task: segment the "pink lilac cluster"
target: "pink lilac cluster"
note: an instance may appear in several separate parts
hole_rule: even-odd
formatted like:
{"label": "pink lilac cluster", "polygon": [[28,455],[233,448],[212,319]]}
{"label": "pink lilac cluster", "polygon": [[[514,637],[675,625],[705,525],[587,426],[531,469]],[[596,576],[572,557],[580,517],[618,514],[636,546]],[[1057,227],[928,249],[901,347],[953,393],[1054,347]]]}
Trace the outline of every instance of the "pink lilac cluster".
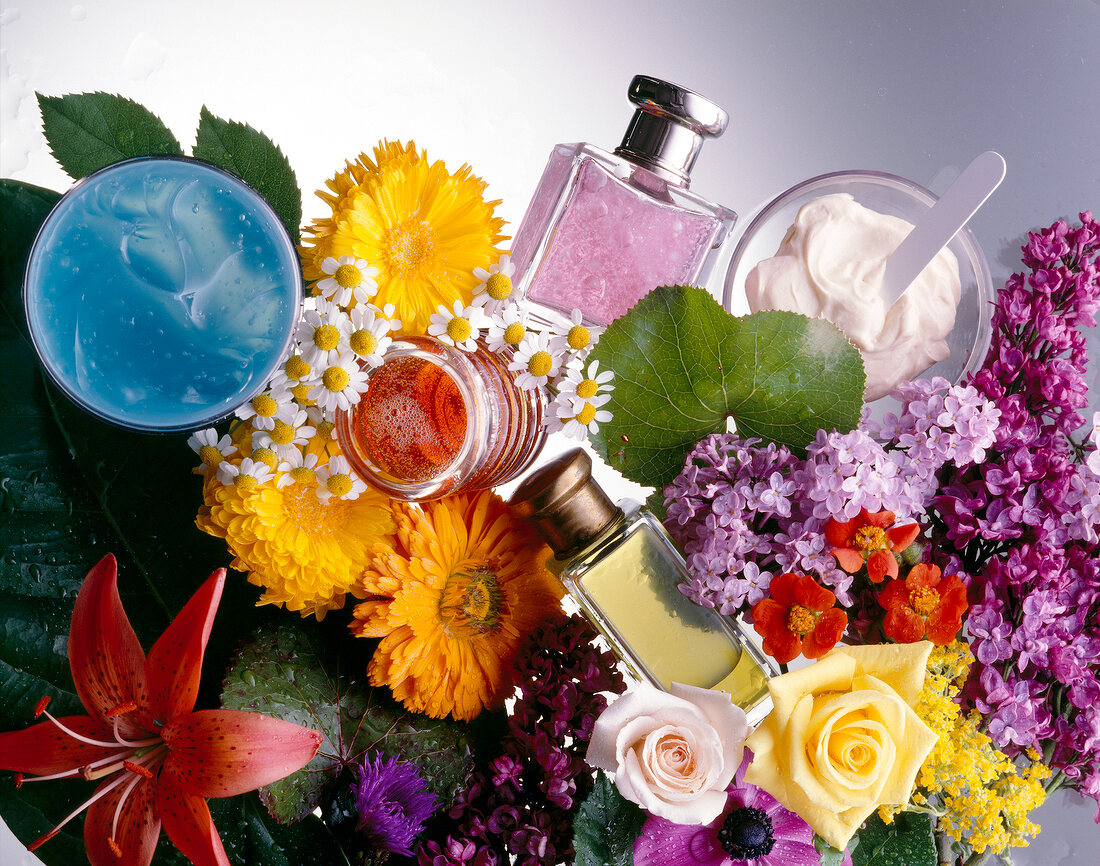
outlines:
{"label": "pink lilac cluster", "polygon": [[948,564],[968,581],[971,604],[967,628],[976,660],[965,696],[967,703],[987,716],[989,733],[1000,746],[1009,750],[1037,747],[1069,783],[1100,802],[1100,548],[1100,480],[1088,464],[1096,442],[1073,438],[1085,422],[1079,411],[1087,405],[1086,356],[1082,326],[1095,326],[1094,314],[1100,307],[1100,224],[1084,212],[1076,229],[1061,221],[1030,237],[1022,252],[1029,274],[1014,274],[999,293],[993,318],[994,336],[989,359],[970,384],[999,407],[1001,418],[995,442],[979,465],[943,471],[935,504],[934,538]]}
{"label": "pink lilac cluster", "polygon": [[664,491],[667,508],[666,525],[683,550],[693,579],[680,590],[697,603],[730,615],[743,614],[765,596],[772,577],[785,572],[808,574],[833,591],[843,605],[852,606],[852,575],[841,570],[827,549],[823,528],[830,516],[843,521],[857,517],[861,510],[893,512],[898,523],[921,519],[935,491],[937,471],[946,463],[962,467],[982,458],[992,443],[997,424],[997,410],[973,388],[953,387],[943,379],[909,383],[896,392],[903,404],[901,416],[888,415],[881,426],[865,420],[863,427],[846,433],[820,431],[801,460],[784,446],[718,433],[699,442],[686,457],[684,470]]}
{"label": "pink lilac cluster", "polygon": [[594,782],[584,758],[595,721],[606,706],[606,694],[620,694],[626,687],[611,654],[594,646],[595,632],[582,617],[563,617],[536,628],[517,662],[519,693],[512,708],[499,753],[474,773],[446,816],[447,822],[439,828],[443,838],[423,842],[417,854],[420,866],[503,866],[510,863],[526,866],[572,862],[572,820]]}

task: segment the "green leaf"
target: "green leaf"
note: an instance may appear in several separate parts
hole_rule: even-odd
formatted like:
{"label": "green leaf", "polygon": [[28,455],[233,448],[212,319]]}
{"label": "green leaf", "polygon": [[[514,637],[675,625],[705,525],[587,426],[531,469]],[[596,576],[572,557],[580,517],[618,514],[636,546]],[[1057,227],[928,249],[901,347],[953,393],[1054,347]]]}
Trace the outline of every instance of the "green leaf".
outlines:
{"label": "green leaf", "polygon": [[603,772],[599,770],[593,789],[582,804],[574,819],[575,866],[633,866],[633,845],[646,819],[645,813],[636,805],[623,797]]}
{"label": "green leaf", "polygon": [[321,820],[316,815],[309,815],[301,821],[290,825],[280,825],[265,812],[253,792],[239,797],[209,801],[212,816],[229,859],[236,866],[337,866],[348,862]]}
{"label": "green leaf", "polygon": [[[820,860],[820,866],[842,866],[846,852],[833,847],[827,842],[815,833],[814,838],[814,845]],[[858,843],[858,836],[855,836],[852,843],[848,846],[850,850],[854,850]]]}
{"label": "green leaf", "polygon": [[439,795],[442,802],[450,802],[456,788],[464,782],[473,765],[471,745],[473,734],[470,726],[410,713],[393,701],[386,689],[374,689],[343,671],[300,624],[282,624],[274,628],[258,630],[243,649],[227,675],[222,696],[224,707],[257,711],[319,730],[325,738],[317,755],[305,768],[259,791],[264,804],[279,821],[299,820],[314,809],[340,784],[351,784],[351,774],[340,775],[372,748],[416,763],[428,786]]}
{"label": "green leaf", "polygon": [[852,853],[853,866],[937,866],[937,853],[932,828],[932,817],[926,813],[900,812],[891,825],[885,825],[876,812],[872,814],[858,834],[859,843]]}
{"label": "green leaf", "polygon": [[159,118],[143,106],[127,98],[101,92],[51,97],[37,94],[43,120],[44,133],[54,155],[64,170],[74,179],[79,179],[118,160],[149,155],[183,155],[180,144]]}
{"label": "green leaf", "polygon": [[600,456],[630,479],[647,486],[663,487],[682,469],[685,452],[708,434],[725,432],[727,416],[735,419],[740,437],[758,437],[802,452],[820,429],[852,430],[859,421],[865,380],[861,356],[839,329],[827,322],[787,312],[763,312],[740,318],[731,316],[705,291],[696,287],[659,287],[640,301],[630,312],[608,325],[591,357],[615,373],[615,388],[606,407],[614,415],[592,438]]}
{"label": "green leaf", "polygon": [[265,198],[280,217],[293,239],[297,244],[302,216],[302,197],[293,171],[286,157],[275,143],[261,132],[246,124],[221,119],[215,116],[204,106],[201,110],[194,156],[211,162],[235,174],[253,187]]}

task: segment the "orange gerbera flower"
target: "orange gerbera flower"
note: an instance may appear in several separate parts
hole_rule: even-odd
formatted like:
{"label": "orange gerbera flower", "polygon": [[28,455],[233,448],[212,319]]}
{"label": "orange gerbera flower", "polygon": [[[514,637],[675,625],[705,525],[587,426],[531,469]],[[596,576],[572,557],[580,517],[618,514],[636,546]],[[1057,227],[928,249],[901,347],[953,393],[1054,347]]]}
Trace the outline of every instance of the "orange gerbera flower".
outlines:
{"label": "orange gerbera flower", "polygon": [[394,544],[376,544],[361,584],[368,600],[356,606],[351,630],[359,636],[382,638],[367,668],[372,684],[390,686],[396,698],[411,710],[439,718],[450,714],[459,719],[473,719],[484,707],[500,707],[514,685],[512,664],[524,638],[538,624],[560,609],[561,586],[543,566],[550,552],[527,523],[511,516],[500,498],[488,490],[419,504],[394,504],[398,530]]}
{"label": "orange gerbera flower", "polygon": [[826,540],[833,548],[829,551],[836,559],[840,567],[849,573],[855,574],[866,563],[869,578],[875,583],[880,583],[886,577],[898,577],[899,567],[894,552],[902,552],[913,542],[919,533],[919,526],[915,523],[895,526],[895,513],[885,510],[873,513],[861,508],[860,514],[851,520],[842,522],[830,517],[824,528]]}
{"label": "orange gerbera flower", "polygon": [[962,626],[962,617],[968,607],[965,586],[956,574],[941,579],[941,569],[936,565],[919,564],[914,566],[904,580],[894,580],[887,584],[878,596],[879,603],[887,612],[884,623],[884,632],[887,637],[900,643],[910,643],[926,639],[941,647],[951,643]]}
{"label": "orange gerbera flower", "polygon": [[847,616],[843,611],[834,607],[836,597],[831,591],[820,586],[811,577],[790,573],[784,573],[772,579],[769,587],[770,597],[758,602],[752,609],[753,626],[764,639],[763,650],[781,663],[787,663],[800,654],[812,659],[818,658],[834,647],[847,627]]}

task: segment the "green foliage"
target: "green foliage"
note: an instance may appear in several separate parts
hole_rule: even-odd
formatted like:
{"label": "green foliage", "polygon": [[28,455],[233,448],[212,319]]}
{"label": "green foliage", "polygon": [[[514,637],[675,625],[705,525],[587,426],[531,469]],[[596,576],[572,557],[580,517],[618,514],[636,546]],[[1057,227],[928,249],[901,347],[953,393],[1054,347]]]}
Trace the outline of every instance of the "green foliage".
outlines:
{"label": "green foliage", "polygon": [[138,103],[117,95],[96,92],[52,97],[37,94],[43,120],[44,133],[54,156],[65,171],[74,179],[80,179],[112,163],[128,158],[152,155],[183,155],[180,144],[159,118]]}
{"label": "green foliage", "polygon": [[279,821],[298,820],[308,814],[339,786],[351,784],[351,776],[343,771],[373,749],[416,763],[423,777],[442,802],[449,802],[472,768],[472,732],[469,726],[410,713],[392,700],[387,690],[371,688],[340,668],[301,624],[282,624],[277,627],[259,630],[246,644],[227,675],[223,691],[224,707],[252,710],[319,730],[325,738],[317,755],[303,770],[260,790],[261,800]]}
{"label": "green foliage", "polygon": [[285,155],[270,138],[248,125],[218,118],[204,106],[201,111],[194,156],[216,164],[246,181],[266,199],[280,217],[293,239],[297,242],[302,215],[301,194],[293,171]]}
{"label": "green foliage", "polygon": [[872,814],[858,834],[859,843],[852,853],[853,866],[937,866],[937,852],[933,836],[931,815],[923,813],[903,812],[898,814],[892,824],[886,825],[876,813]]}
{"label": "green foliage", "polygon": [[234,866],[337,866],[348,862],[318,816],[309,815],[299,822],[286,825],[278,823],[263,809],[254,793],[232,798],[210,801],[211,813],[229,859]]}
{"label": "green foliage", "polygon": [[623,797],[603,772],[599,771],[593,788],[574,818],[575,866],[633,866],[633,845],[646,819],[645,813],[636,805]]}
{"label": "green foliage", "polygon": [[593,351],[592,358],[615,372],[615,388],[606,407],[615,416],[593,436],[595,447],[604,459],[633,481],[658,488],[670,482],[682,468],[685,452],[708,434],[725,432],[727,418],[733,418],[741,437],[758,437],[802,452],[820,429],[852,430],[859,421],[865,381],[860,353],[837,328],[828,322],[788,312],[763,312],[740,318],[731,316],[703,289],[679,286],[658,288],[641,300],[629,313],[611,323]]}

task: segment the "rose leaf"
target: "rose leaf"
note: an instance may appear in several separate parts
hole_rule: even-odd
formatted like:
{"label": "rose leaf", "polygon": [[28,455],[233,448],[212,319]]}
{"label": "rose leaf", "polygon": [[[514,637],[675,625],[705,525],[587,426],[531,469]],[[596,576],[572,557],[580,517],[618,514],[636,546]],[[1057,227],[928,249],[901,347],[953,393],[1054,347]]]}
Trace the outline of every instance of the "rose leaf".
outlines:
{"label": "rose leaf", "polygon": [[160,119],[139,103],[121,96],[100,92],[92,92],[54,97],[37,94],[43,121],[43,131],[53,154],[63,169],[74,179],[80,179],[112,163],[129,158],[154,155],[182,155],[181,145]]}
{"label": "rose leaf", "polygon": [[896,815],[893,824],[887,825],[874,812],[859,832],[859,843],[852,852],[853,866],[936,866],[938,861],[931,816],[923,813],[902,812]]}
{"label": "rose leaf", "polygon": [[602,771],[598,771],[594,786],[575,817],[573,827],[576,866],[633,866],[633,845],[646,819],[645,813],[635,804],[625,799]]}
{"label": "rose leaf", "polygon": [[729,314],[702,288],[677,286],[656,288],[626,314],[610,324],[593,351],[592,359],[615,373],[614,389],[604,407],[614,415],[591,438],[602,457],[628,478],[646,486],[663,487],[681,470],[685,452],[707,434],[725,432],[728,417],[734,420],[740,437],[758,437],[803,452],[819,429],[849,431],[859,422],[865,378],[860,354],[840,330],[828,322],[788,312],[766,311],[739,318]]}

